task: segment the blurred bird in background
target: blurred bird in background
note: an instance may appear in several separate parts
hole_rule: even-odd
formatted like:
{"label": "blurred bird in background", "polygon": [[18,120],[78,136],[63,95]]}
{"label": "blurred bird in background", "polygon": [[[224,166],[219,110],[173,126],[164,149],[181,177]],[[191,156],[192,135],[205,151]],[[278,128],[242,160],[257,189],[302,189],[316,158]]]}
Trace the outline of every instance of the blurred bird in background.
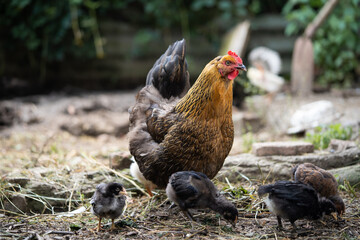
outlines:
{"label": "blurred bird in background", "polygon": [[238,217],[238,212],[235,206],[223,196],[220,193],[216,187],[208,177],[203,173],[191,171],[180,171],[182,172],[177,172],[171,175],[169,182],[166,188],[166,193],[169,199],[178,205],[185,215],[192,221],[194,220],[189,210],[190,208],[197,209],[204,209],[209,208],[221,214],[227,222],[228,221],[234,228]]}
{"label": "blurred bird in background", "polygon": [[280,91],[285,82],[283,78],[278,75],[281,70],[282,64],[280,56],[277,52],[265,47],[257,47],[252,50],[249,54],[249,58],[250,66],[247,72],[247,76],[252,84],[267,92],[270,103],[271,102],[276,93]]}

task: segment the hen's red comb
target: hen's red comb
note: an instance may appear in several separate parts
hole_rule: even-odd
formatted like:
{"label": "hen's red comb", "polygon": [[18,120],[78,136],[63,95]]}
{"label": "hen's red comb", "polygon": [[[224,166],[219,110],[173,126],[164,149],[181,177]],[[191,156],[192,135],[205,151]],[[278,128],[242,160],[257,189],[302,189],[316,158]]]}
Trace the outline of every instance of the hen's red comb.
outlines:
{"label": "hen's red comb", "polygon": [[233,56],[239,64],[243,64],[242,60],[235,52],[229,51],[228,50],[228,55]]}

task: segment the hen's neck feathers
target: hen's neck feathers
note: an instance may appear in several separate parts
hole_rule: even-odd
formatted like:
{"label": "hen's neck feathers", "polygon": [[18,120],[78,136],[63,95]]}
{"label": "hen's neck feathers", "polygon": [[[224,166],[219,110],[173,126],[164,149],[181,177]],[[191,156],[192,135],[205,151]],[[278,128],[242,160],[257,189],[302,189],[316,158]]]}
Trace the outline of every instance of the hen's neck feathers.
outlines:
{"label": "hen's neck feathers", "polygon": [[233,90],[233,82],[225,77],[221,76],[217,67],[218,61],[215,59],[208,63],[205,67],[194,84],[185,96],[178,103],[175,108],[175,112],[183,113],[185,117],[192,118],[198,118],[206,120],[222,117],[228,117],[232,112]]}

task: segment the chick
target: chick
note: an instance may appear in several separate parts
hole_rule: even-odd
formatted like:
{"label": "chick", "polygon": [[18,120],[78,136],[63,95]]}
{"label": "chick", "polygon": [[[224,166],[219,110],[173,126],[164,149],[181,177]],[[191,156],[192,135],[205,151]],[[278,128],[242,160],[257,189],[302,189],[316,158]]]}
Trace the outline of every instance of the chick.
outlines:
{"label": "chick", "polygon": [[188,210],[189,208],[202,209],[209,208],[219,213],[235,228],[238,216],[238,212],[235,206],[223,196],[219,192],[218,190],[208,177],[203,173],[191,171],[180,171],[182,172],[177,172],[171,175],[169,182],[166,188],[166,193],[169,199],[178,205],[180,208],[189,219],[193,221],[193,217]]}
{"label": "chick", "polygon": [[103,183],[99,184],[96,188],[96,190],[90,201],[91,207],[91,212],[99,218],[98,226],[96,231],[100,231],[101,227],[101,222],[102,218],[109,218],[112,220],[112,224],[110,230],[114,230],[115,228],[114,220],[122,215],[126,208],[127,193],[124,187],[119,183],[112,182],[107,184]]}
{"label": "chick", "polygon": [[322,197],[326,197],[334,203],[336,207],[338,215],[341,216],[345,211],[345,205],[342,199],[339,194],[338,189],[338,185],[336,180],[334,176],[329,172],[310,163],[300,164],[295,166],[293,170],[293,180],[301,182],[311,185]]}
{"label": "chick", "polygon": [[311,220],[319,219],[325,214],[330,214],[336,212],[335,205],[329,200],[318,196],[317,192],[310,186],[304,183],[287,181],[279,181],[274,184],[260,186],[258,190],[258,195],[261,197],[267,193],[269,194],[265,201],[266,204],[269,210],[274,213],[277,217],[279,229],[282,229],[282,218],[288,219],[292,225],[294,230],[296,230],[295,220],[305,218]]}

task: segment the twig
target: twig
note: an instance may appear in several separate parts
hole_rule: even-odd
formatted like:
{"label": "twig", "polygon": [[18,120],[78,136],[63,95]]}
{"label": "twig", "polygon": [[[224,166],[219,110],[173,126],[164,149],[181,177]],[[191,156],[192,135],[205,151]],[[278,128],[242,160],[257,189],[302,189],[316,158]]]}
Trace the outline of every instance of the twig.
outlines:
{"label": "twig", "polygon": [[10,199],[6,196],[2,190],[0,190],[1,193],[4,198],[14,207],[20,212],[25,215],[25,213],[21,210],[14,204],[13,204],[11,200],[10,202]]}
{"label": "twig", "polygon": [[77,180],[74,184],[72,189],[68,200],[69,200],[68,210],[70,213],[71,209],[72,197],[75,189],[77,188],[78,182]]}
{"label": "twig", "polygon": [[233,190],[234,187],[232,186],[227,177],[225,177],[225,179],[227,183],[228,184],[230,189]]}
{"label": "twig", "polygon": [[135,182],[124,175],[112,169],[101,163],[97,161],[93,158],[88,156],[84,153],[81,153],[82,156],[89,161],[96,164],[101,166],[107,170],[119,176],[132,184],[140,191],[145,195],[150,196],[147,192],[137,185]]}
{"label": "twig", "polygon": [[41,157],[44,152],[45,148],[49,143],[52,138],[54,138],[55,134],[55,133],[53,134],[45,140],[44,144],[43,144],[41,149],[39,153],[38,152],[38,156],[35,158],[34,165],[35,166],[37,166],[38,161],[40,157]]}
{"label": "twig", "polygon": [[74,233],[75,232],[67,231],[61,231],[51,230],[47,232],[43,235],[55,234],[62,235],[73,235]]}

